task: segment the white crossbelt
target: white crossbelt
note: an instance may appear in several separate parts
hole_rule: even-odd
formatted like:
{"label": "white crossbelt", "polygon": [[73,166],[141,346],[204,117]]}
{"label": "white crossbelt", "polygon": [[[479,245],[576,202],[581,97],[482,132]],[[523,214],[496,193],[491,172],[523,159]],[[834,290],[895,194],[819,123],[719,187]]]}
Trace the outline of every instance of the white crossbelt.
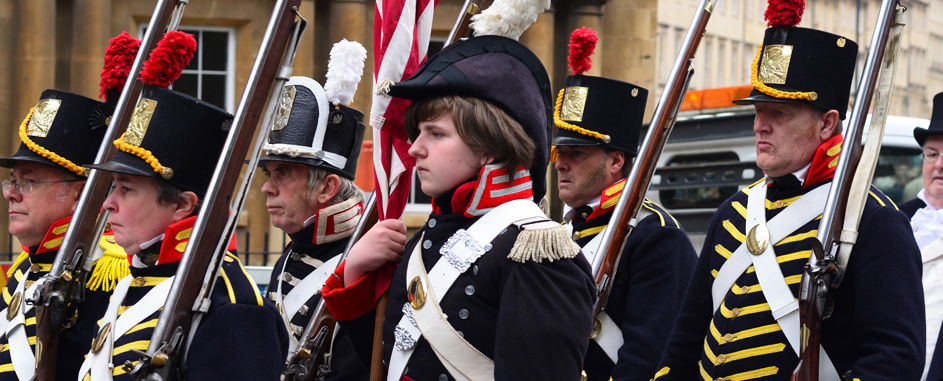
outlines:
{"label": "white crossbelt", "polygon": [[122,279],[115,288],[105,314],[100,324],[103,328],[107,323],[112,323],[111,333],[106,336],[104,344],[98,352],[90,351],[82,365],[78,377],[78,381],[82,381],[87,373],[91,375],[91,381],[112,380],[113,366],[112,362],[113,358],[114,340],[122,336],[145,319],[162,308],[173,283],[174,276],[168,278],[152,288],[147,294],[118,317],[118,312],[128,292],[133,277],[129,275]]}
{"label": "white crossbelt", "polygon": [[[618,362],[618,351],[624,343],[624,338],[621,329],[603,309],[597,317],[601,327],[599,333],[593,339],[601,348],[614,364]],[[603,232],[594,235],[594,238],[581,248],[581,252],[587,259],[592,264],[595,256],[600,253],[600,246],[602,242]],[[643,207],[632,222],[633,228],[640,221],[652,213]],[[573,229],[572,223],[568,223],[570,229]]]}
{"label": "white crossbelt", "polygon": [[[782,273],[773,246],[780,241],[820,215],[829,190],[828,186],[821,186],[802,196],[777,215],[772,221],[766,222],[766,199],[767,181],[752,187],[748,199],[745,232],[758,225],[766,225],[770,234],[769,243],[760,255],[750,255],[746,247],[746,242],[740,245],[721,268],[712,286],[712,293],[715,313],[719,307],[724,297],[736,280],[752,263],[763,294],[770,307],[771,314],[775,318],[795,353],[799,354],[800,326],[798,310],[799,306]],[[820,379],[825,380],[839,380],[837,372],[823,349],[820,353]]]}
{"label": "white crossbelt", "polygon": [[27,281],[28,274],[24,273],[16,287],[13,296],[20,292],[21,296],[16,315],[11,319],[6,319],[9,307],[0,311],[0,332],[5,334],[10,345],[10,351],[11,361],[18,379],[23,380],[28,380],[33,377],[35,369],[35,356],[29,343],[25,328],[25,317],[29,311],[33,310],[33,305],[26,303],[27,296],[32,296],[38,286],[38,282],[34,283],[24,292],[25,284]]}
{"label": "white crossbelt", "polygon": [[[280,306],[279,310],[286,325],[286,327],[290,327],[290,323],[292,319],[306,302],[316,295],[320,293],[322,287],[327,279],[337,266],[342,254],[338,254],[320,266],[310,273],[286,295],[283,297],[281,277],[285,275],[285,265],[291,259],[286,256],[279,278],[276,297],[276,303]],[[293,353],[299,344],[299,342],[291,332],[289,332],[289,352]]]}
{"label": "white crossbelt", "polygon": [[[424,279],[427,290],[426,302],[422,308],[416,310],[407,302],[403,307],[403,316],[395,328],[396,341],[391,357],[387,381],[400,380],[420,336],[425,337],[443,364],[457,380],[489,380],[494,378],[494,365],[492,360],[481,354],[453,329],[438,306],[444,296],[456,279],[490,249],[490,242],[511,224],[523,221],[547,219],[539,207],[530,200],[515,200],[500,205],[483,216],[466,230],[461,229],[451,236],[440,251],[443,255]],[[414,276],[408,275],[420,271],[412,267],[417,266],[424,272],[425,267],[421,263],[420,239],[411,255],[407,270],[407,289]],[[433,290],[444,291],[439,294]],[[414,258],[419,256],[419,262]]]}

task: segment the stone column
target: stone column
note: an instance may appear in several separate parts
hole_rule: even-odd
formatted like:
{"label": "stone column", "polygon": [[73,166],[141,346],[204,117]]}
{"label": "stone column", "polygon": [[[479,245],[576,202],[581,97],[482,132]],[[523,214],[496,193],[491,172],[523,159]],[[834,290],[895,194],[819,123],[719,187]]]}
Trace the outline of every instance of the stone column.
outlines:
{"label": "stone column", "polygon": [[[13,7],[11,29],[16,32],[4,35],[12,38],[2,43],[13,51],[12,59],[4,62],[12,63],[12,72],[6,72],[13,75],[11,101],[12,109],[8,110],[8,120],[3,127],[10,129],[2,135],[10,137],[3,146],[6,152],[11,154],[16,150],[20,143],[17,133],[19,125],[31,107],[35,106],[40,93],[45,89],[55,87],[55,35],[56,4],[56,0],[18,0],[12,3],[8,1],[2,3],[6,11]],[[9,246],[7,230],[8,226],[8,218],[3,218],[2,229],[0,233],[0,250],[5,250]],[[13,252],[18,255],[20,249],[14,241]],[[1,208],[6,212],[8,205],[4,201]]]}
{"label": "stone column", "polygon": [[75,2],[73,6],[71,49],[72,60],[71,65],[71,85],[68,91],[96,99],[99,93],[104,54],[110,38],[114,37],[110,31],[110,24],[112,4],[111,0],[87,0]]}
{"label": "stone column", "polygon": [[[359,42],[368,51],[362,78],[357,90],[352,107],[364,113],[365,117],[364,123],[368,125],[365,135],[365,139],[372,139],[372,129],[368,126],[370,106],[372,101],[373,79],[373,56],[372,52],[373,8],[374,3],[363,0],[332,0],[330,4],[330,15],[329,46],[326,51],[330,52],[330,46],[342,39]],[[326,64],[329,57],[322,57]]]}
{"label": "stone column", "polygon": [[[13,102],[15,98],[13,88],[14,62],[14,52],[16,44],[12,36],[16,36],[15,0],[0,0],[0,35],[12,37],[10,38],[0,39],[0,116],[0,138],[4,143],[0,144],[0,157],[10,157],[19,143],[16,128],[19,124],[15,120],[26,115],[13,112]],[[12,251],[17,255],[19,248],[11,248],[11,241],[8,232],[9,225],[8,208],[8,203],[0,200],[0,253],[6,253]],[[16,259],[4,256],[0,256],[0,260],[9,260]]]}
{"label": "stone column", "polygon": [[[596,31],[600,38],[597,43],[593,59],[594,63],[590,70],[584,74],[595,76],[602,76],[602,69],[600,63],[602,60],[601,54],[610,43],[603,36],[607,26],[603,21],[603,13],[604,1],[598,1],[578,2],[574,1],[569,4],[568,16],[565,33],[562,40],[569,44],[569,37],[573,30],[583,27],[588,27]],[[567,57],[569,51],[565,51],[562,57]],[[561,47],[566,48],[566,44]],[[567,75],[572,74],[567,71]]]}
{"label": "stone column", "polygon": [[[646,123],[653,113],[659,94],[654,93],[657,88],[655,74],[656,70],[657,20],[657,2],[637,0],[612,0],[606,4],[606,12],[603,18],[604,32],[600,36],[600,40],[606,41],[605,49],[597,49],[597,55],[603,76],[636,84],[650,90],[644,119]],[[665,58],[673,61],[674,55]]]}

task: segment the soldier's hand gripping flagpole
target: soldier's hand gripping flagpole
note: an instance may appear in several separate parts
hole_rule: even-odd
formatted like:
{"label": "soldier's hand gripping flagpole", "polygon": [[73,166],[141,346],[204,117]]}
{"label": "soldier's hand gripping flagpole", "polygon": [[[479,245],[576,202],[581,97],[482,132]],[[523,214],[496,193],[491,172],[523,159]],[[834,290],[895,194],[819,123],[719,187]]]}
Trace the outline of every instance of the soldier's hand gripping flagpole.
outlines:
{"label": "soldier's hand gripping flagpole", "polygon": [[[826,308],[830,290],[839,286],[856,239],[857,229],[868,193],[880,146],[899,50],[903,11],[896,0],[883,0],[872,37],[869,51],[857,90],[856,97],[845,135],[838,163],[819,226],[816,241],[800,285],[799,297],[800,331],[800,361],[791,379],[795,381],[817,381],[819,377],[819,363],[822,321]],[[875,112],[870,129],[866,157],[862,159],[861,137],[876,85],[877,89]]]}
{"label": "soldier's hand gripping flagpole", "polygon": [[[36,380],[54,380],[59,333],[75,320],[75,306],[84,300],[86,281],[91,263],[96,258],[90,258],[106,225],[107,212],[99,212],[111,185],[111,177],[96,169],[91,169],[59,251],[48,274],[39,279],[35,295],[28,296],[28,302],[36,305],[37,334],[36,339]],[[111,120],[95,159],[95,163],[107,162],[117,151],[112,142],[123,134],[127,128],[143,84],[138,75],[148,54],[156,45],[165,29],[175,30],[189,0],[159,0],[156,6],[127,78],[134,78],[125,82]]]}

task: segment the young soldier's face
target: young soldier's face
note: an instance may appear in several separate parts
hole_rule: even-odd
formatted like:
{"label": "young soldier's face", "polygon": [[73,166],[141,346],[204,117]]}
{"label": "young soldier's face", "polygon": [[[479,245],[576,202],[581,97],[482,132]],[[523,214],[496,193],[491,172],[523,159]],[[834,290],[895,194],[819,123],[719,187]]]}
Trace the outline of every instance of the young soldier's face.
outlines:
{"label": "young soldier's face", "polygon": [[754,123],[754,129],[756,141],[757,166],[763,170],[768,176],[777,177],[792,173],[810,163],[819,145],[832,136],[832,130],[824,129],[822,118],[817,118],[811,106],[797,103],[755,102],[756,115]]}
{"label": "young soldier's face", "polygon": [[128,254],[138,254],[141,250],[140,244],[153,239],[164,232],[168,226],[177,221],[174,217],[176,206],[172,204],[160,204],[157,186],[149,177],[127,175],[115,173],[114,178],[115,188],[103,204],[103,208],[110,212],[109,221],[113,230],[116,243],[123,247]]}
{"label": "young soldier's face", "polygon": [[308,188],[309,171],[306,165],[299,163],[279,161],[267,161],[264,171],[268,177],[260,190],[267,196],[266,207],[271,217],[271,223],[285,232],[291,234],[300,231],[304,226],[304,222],[324,206],[317,203],[317,197],[307,197],[310,192],[315,192],[324,188],[312,189]]}
{"label": "young soldier's face", "polygon": [[40,244],[48,230],[54,222],[67,217],[73,213],[84,182],[73,182],[51,183],[49,182],[67,180],[67,176],[59,170],[43,164],[24,161],[16,164],[10,176],[10,180],[18,181],[19,185],[24,187],[27,180],[34,182],[31,186],[32,190],[26,189],[19,191],[16,186],[11,186],[3,193],[4,197],[9,203],[10,233],[18,238],[21,244],[30,247]]}
{"label": "young soldier's face", "polygon": [[[924,158],[922,170],[922,174],[925,190],[925,195],[932,206],[938,208],[943,207],[943,160],[940,156],[933,158]],[[929,136],[925,142],[923,148],[924,154],[943,153],[943,136]]]}
{"label": "young soldier's face", "polygon": [[621,179],[621,170],[623,161],[616,158],[617,152],[606,153],[600,146],[557,146],[557,161],[553,164],[558,173],[558,188],[559,198],[571,207],[579,207],[587,204],[595,198],[600,196],[604,189]]}
{"label": "young soldier's face", "polygon": [[449,114],[443,114],[435,119],[421,122],[418,124],[419,134],[408,151],[410,155],[416,158],[416,168],[423,193],[432,197],[439,197],[453,188],[477,175],[486,162],[483,156],[474,152],[464,141],[457,131]]}

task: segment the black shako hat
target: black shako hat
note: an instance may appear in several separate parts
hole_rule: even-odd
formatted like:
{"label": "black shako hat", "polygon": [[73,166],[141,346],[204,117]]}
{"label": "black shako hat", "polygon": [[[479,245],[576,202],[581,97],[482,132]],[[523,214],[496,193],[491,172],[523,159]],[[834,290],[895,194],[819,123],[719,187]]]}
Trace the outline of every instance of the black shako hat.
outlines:
{"label": "black shako hat", "polygon": [[943,92],[942,92],[935,95],[933,99],[933,106],[930,121],[928,128],[915,127],[913,133],[916,140],[922,148],[928,136],[939,136],[943,135]]}
{"label": "black shako hat", "polygon": [[733,101],[737,104],[749,104],[757,101],[786,103],[799,102],[810,104],[824,110],[837,110],[841,120],[845,119],[857,55],[858,45],[853,41],[837,35],[813,29],[794,27],[773,27],[766,30],[762,46],[757,53],[752,70],[751,81],[754,88],[749,97]]}
{"label": "black shako hat", "polygon": [[520,124],[536,146],[535,158],[530,170],[535,202],[539,202],[546,193],[546,173],[550,149],[548,137],[552,120],[551,90],[549,77],[543,65],[533,52],[516,40],[500,36],[488,35],[470,38],[450,45],[426,61],[411,78],[390,87],[389,96],[417,100],[452,95],[475,97],[488,101],[499,107]]}
{"label": "black shako hat", "polygon": [[267,155],[259,159],[259,166],[264,167],[266,161],[272,160],[294,162],[320,167],[351,180],[355,178],[361,146],[366,127],[363,123],[364,113],[347,106],[331,104],[322,86],[313,79],[305,77],[292,77],[285,87],[267,142],[263,149]]}
{"label": "black shako hat", "polygon": [[565,88],[560,92],[554,112],[555,133],[551,144],[559,146],[602,146],[624,152],[632,157],[637,154],[640,133],[648,94],[647,90],[630,83],[606,78],[583,75],[573,75],[566,78]]}
{"label": "black shako hat", "polygon": [[20,161],[28,161],[48,165],[87,178],[88,169],[80,166],[94,161],[107,128],[107,124],[112,110],[108,104],[65,91],[50,89],[41,94],[39,102],[23,122],[18,130],[21,141],[20,147],[11,158],[0,158],[0,166],[10,168]]}
{"label": "black shako hat", "polygon": [[119,149],[110,161],[89,167],[112,172],[138,176],[151,176],[186,191],[193,191],[201,200],[205,194],[220,156],[234,116],[219,108],[189,95],[176,92],[159,86],[147,85],[143,90],[125,134],[113,143]]}

